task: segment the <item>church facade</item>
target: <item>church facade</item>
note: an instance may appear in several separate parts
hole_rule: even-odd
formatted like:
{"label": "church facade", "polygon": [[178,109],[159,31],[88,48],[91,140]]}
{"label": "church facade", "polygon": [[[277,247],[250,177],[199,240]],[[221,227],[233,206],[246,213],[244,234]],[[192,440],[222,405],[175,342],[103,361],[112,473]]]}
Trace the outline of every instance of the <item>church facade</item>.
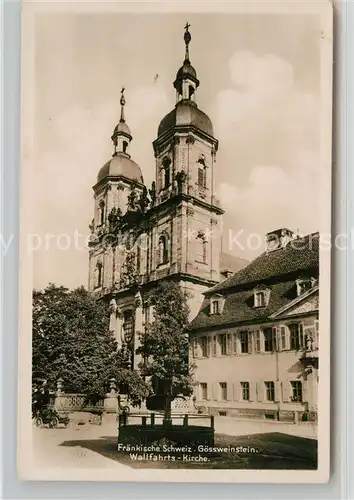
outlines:
{"label": "church facade", "polygon": [[319,318],[319,258],[318,233],[301,238],[284,228],[267,234],[267,250],[250,263],[222,252],[222,217],[224,212],[216,196],[216,161],[219,144],[210,119],[197,105],[199,81],[196,71],[190,62],[189,49],[191,38],[187,23],[184,36],[185,57],[173,83],[176,95],[176,105],[160,122],[153,146],[155,158],[155,180],[149,188],[145,185],[141,167],[131,158],[129,146],[133,138],[125,117],[125,94],[121,92],[121,117],[112,134],[113,157],[100,169],[94,187],[94,214],[89,254],[89,290],[107,303],[110,313],[110,327],[120,348],[129,349],[132,369],[138,369],[141,360],[136,353],[139,343],[139,334],[153,317],[148,302],[149,293],[162,280],[173,280],[190,295],[190,360],[195,366],[195,397],[197,405],[209,413],[219,415],[290,419],[317,414]]}
{"label": "church facade", "polygon": [[215,162],[219,143],[215,137],[211,120],[197,105],[197,92],[200,83],[189,56],[190,33],[187,24],[184,35],[185,57],[173,84],[176,95],[176,105],[160,122],[153,148],[156,161],[156,175],[151,187],[145,187],[142,170],[130,156],[129,145],[133,138],[125,117],[125,97],[123,88],[121,94],[121,116],[112,136],[114,149],[112,158],[100,169],[94,187],[94,217],[91,224],[91,238],[89,256],[89,290],[108,303],[110,310],[110,325],[120,348],[124,345],[131,351],[132,367],[137,368],[140,360],[135,353],[139,343],[137,332],[141,332],[152,314],[145,302],[149,292],[160,280],[174,280],[192,296],[189,303],[192,319],[198,312],[203,301],[203,292],[212,287],[231,272],[237,271],[245,263],[240,259],[230,260],[230,256],[222,253],[221,244],[221,220],[223,212],[215,192],[216,176]]}

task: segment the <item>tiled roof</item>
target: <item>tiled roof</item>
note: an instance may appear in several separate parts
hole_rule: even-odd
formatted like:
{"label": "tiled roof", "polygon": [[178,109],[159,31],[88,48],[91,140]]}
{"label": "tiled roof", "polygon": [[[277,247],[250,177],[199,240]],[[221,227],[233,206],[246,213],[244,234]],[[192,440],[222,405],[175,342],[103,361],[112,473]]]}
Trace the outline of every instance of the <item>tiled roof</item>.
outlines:
{"label": "tiled roof", "polygon": [[223,252],[222,251],[220,258],[220,271],[226,271],[224,270],[230,271],[235,273],[236,272],[243,268],[248,264],[249,264],[249,261],[234,255]]}
{"label": "tiled roof", "polygon": [[240,271],[207,291],[208,295],[216,291],[220,291],[251,283],[258,284],[274,277],[279,277],[291,273],[305,271],[319,267],[319,233],[313,233],[313,234],[294,240],[284,247],[273,251],[263,253]]}
{"label": "tiled roof", "polygon": [[[207,291],[199,313],[189,326],[191,330],[202,328],[236,323],[264,321],[272,314],[292,301],[297,295],[295,280],[300,276],[318,277],[319,261],[319,237],[317,233],[299,239],[283,248],[267,253],[265,252],[240,271]],[[268,307],[254,308],[254,287],[265,283],[270,292]],[[225,303],[221,314],[210,315],[210,297],[214,292],[225,296]]]}

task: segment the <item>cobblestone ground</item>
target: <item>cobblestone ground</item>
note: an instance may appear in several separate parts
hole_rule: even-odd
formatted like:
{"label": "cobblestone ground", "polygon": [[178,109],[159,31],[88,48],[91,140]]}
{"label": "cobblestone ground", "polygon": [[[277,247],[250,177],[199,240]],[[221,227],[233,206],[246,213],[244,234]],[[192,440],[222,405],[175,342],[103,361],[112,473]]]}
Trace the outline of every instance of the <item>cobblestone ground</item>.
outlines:
{"label": "cobblestone ground", "polygon": [[[67,468],[102,468],[125,469],[131,466],[130,462],[126,460],[121,460],[117,452],[117,429],[115,419],[113,418],[109,421],[104,422],[101,426],[91,424],[79,425],[73,421],[68,428],[61,428],[55,429],[43,428],[39,429],[33,426],[33,435],[34,457],[39,466]],[[312,440],[317,440],[317,429],[315,425],[307,424],[288,424],[276,422],[253,421],[247,420],[238,420],[225,417],[216,417],[215,422],[215,429],[216,435],[223,436],[223,441],[229,437],[233,445],[236,437],[255,436],[265,436],[261,439],[267,440],[267,433],[270,439],[274,439],[274,435],[295,436]],[[207,421],[193,420],[193,424],[207,425]]]}
{"label": "cobblestone ground", "polygon": [[[80,426],[74,424],[65,429],[60,427],[56,429],[42,428],[33,427],[33,438],[34,456],[38,465],[45,467],[45,466],[67,468],[105,468],[126,469],[127,467],[119,462],[107,458],[99,451],[100,447],[100,441],[102,441],[102,447],[108,447],[112,451],[117,448],[117,439],[113,437],[117,434],[115,423],[112,425],[106,425],[100,426],[88,424]],[[88,442],[98,442],[97,451],[94,451],[85,445]],[[108,444],[106,439],[102,439],[102,436],[112,436]],[[68,445],[65,443],[75,443],[75,445]]]}

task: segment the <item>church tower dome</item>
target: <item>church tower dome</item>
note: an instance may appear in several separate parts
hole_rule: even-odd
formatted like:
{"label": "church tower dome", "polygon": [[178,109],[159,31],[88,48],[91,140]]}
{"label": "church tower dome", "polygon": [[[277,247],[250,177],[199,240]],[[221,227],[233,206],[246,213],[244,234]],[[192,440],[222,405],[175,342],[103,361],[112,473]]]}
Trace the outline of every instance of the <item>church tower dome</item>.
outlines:
{"label": "church tower dome", "polygon": [[184,39],[185,45],[185,58],[183,64],[178,71],[173,85],[176,90],[176,107],[166,115],[161,121],[158,128],[158,137],[173,129],[191,127],[196,129],[209,136],[213,136],[213,127],[210,118],[202,111],[197,107],[195,96],[200,83],[197,77],[197,73],[190,61],[189,50],[189,46],[191,39],[191,35],[189,31],[190,25],[187,23],[185,27]]}
{"label": "church tower dome", "polygon": [[136,181],[143,184],[143,179],[142,172],[138,164],[132,160],[128,151],[129,144],[133,139],[128,125],[125,120],[124,109],[126,102],[124,94],[125,89],[122,87],[120,100],[121,108],[121,114],[119,123],[115,127],[111,138],[114,145],[114,151],[112,159],[107,162],[100,170],[97,177],[97,181],[98,183],[107,178],[120,177],[130,181]]}

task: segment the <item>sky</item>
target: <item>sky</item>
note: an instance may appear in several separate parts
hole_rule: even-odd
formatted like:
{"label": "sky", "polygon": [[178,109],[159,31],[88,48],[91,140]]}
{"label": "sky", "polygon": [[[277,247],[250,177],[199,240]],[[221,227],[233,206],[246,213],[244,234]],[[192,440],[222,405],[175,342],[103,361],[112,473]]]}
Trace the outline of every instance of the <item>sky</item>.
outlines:
{"label": "sky", "polygon": [[156,137],[159,122],[175,105],[174,77],[184,58],[183,27],[187,20],[191,25],[190,57],[201,83],[196,96],[199,107],[210,116],[219,145],[215,170],[218,197],[225,212],[223,250],[249,260],[261,251],[252,235],[264,236],[267,232],[280,227],[287,227],[305,234],[319,230],[321,170],[320,153],[320,30],[318,17],[301,14],[191,14],[187,16],[178,14],[112,14],[58,13],[37,15],[35,33],[34,185],[35,190],[34,227],[40,243],[34,254],[34,286],[41,289],[51,282],[71,288],[81,285],[87,286],[88,270],[88,252],[84,242],[89,232],[88,226],[93,216],[93,186],[100,168],[111,158],[113,146],[110,138],[120,115],[120,88],[126,87],[125,117],[133,136],[130,151],[132,158],[141,166],[145,182],[150,185],[155,175],[152,142]]}

